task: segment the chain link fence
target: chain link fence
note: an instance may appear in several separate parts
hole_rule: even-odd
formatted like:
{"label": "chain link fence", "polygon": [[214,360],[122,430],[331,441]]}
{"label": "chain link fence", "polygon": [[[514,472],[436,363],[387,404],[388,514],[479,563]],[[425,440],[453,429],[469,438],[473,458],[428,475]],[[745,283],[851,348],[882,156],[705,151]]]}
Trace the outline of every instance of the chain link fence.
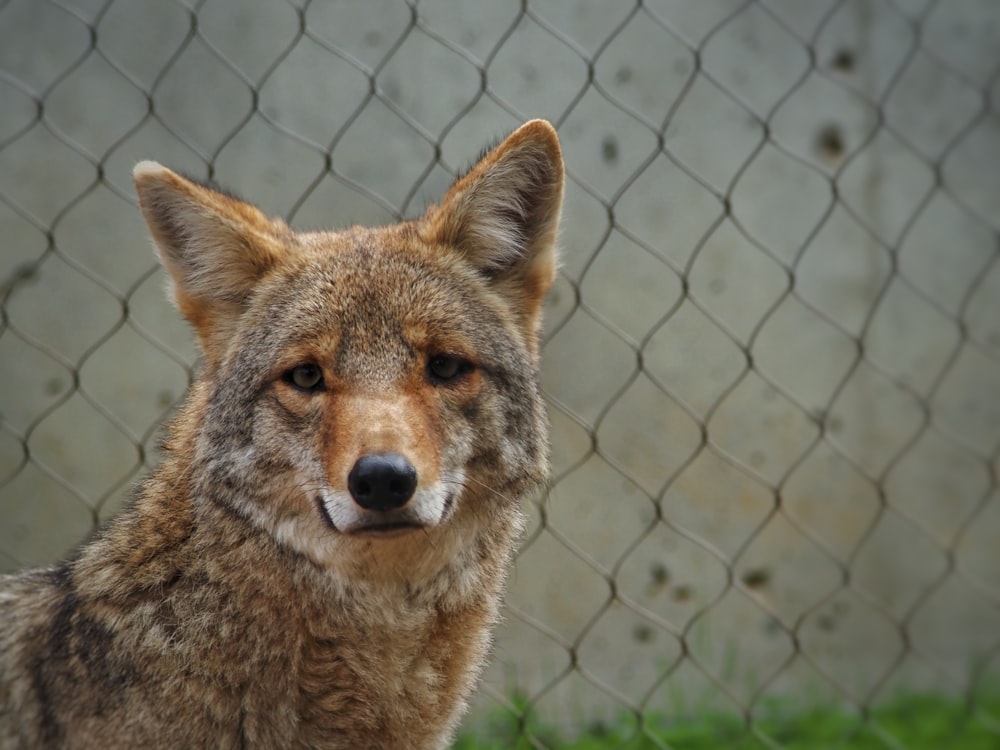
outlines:
{"label": "chain link fence", "polygon": [[981,696],[997,688],[1000,665],[1000,4],[986,0],[635,0],[518,0],[448,3],[441,0],[0,0],[0,571],[54,560],[115,510],[154,457],[157,428],[192,378],[192,337],[169,306],[131,188],[130,168],[144,157],[220,182],[301,228],[383,222],[418,213],[488,141],[530,117],[548,117],[560,130],[568,166],[563,269],[548,305],[543,381],[551,409],[555,481],[532,509],[493,663],[468,724],[473,731],[504,717],[532,747],[552,746],[534,720],[577,732],[624,720],[635,738],[666,747],[649,728],[657,720],[717,712],[738,717],[745,746],[784,747],[763,719],[776,705],[835,706],[886,749],[903,745],[878,718],[879,705],[908,690],[956,695],[966,706],[949,737],[985,725],[1000,744],[1000,719]]}

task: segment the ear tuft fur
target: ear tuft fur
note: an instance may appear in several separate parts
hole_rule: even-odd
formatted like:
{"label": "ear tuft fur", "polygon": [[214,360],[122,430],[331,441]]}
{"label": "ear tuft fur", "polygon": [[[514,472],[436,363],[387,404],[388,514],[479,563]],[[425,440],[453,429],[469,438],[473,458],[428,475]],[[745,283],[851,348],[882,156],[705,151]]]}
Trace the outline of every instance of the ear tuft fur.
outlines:
{"label": "ear tuft fur", "polygon": [[557,135],[549,122],[535,119],[522,126],[482,157],[478,163],[453,185],[438,208],[429,212],[435,240],[456,248],[483,273],[493,275],[517,263],[542,245],[554,242],[563,188],[563,166]]}
{"label": "ear tuft fur", "polygon": [[138,163],[133,171],[140,207],[155,243],[160,258],[171,279],[172,295],[179,309],[195,327],[207,362],[214,363],[227,344],[236,320],[256,283],[278,263],[286,250],[283,242],[292,234],[284,223],[267,217],[254,206],[183,177],[153,161]]}
{"label": "ear tuft fur", "polygon": [[136,181],[160,174],[166,173],[170,171],[165,167],[157,162],[149,160],[145,160],[137,163],[134,167],[132,173],[133,177]]}
{"label": "ear tuft fur", "polygon": [[431,208],[422,220],[422,235],[426,241],[447,246],[461,255],[512,303],[530,337],[537,331],[541,299],[554,279],[556,267],[556,238],[563,194],[564,168],[557,133],[545,120],[533,120],[521,126],[488,153],[452,186],[439,205]]}

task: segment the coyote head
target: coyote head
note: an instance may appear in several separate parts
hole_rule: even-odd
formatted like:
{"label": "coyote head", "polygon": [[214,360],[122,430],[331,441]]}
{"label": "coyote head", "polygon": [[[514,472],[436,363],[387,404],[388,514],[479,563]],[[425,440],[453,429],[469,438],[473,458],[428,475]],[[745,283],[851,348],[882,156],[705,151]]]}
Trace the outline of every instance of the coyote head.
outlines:
{"label": "coyote head", "polygon": [[547,470],[545,418],[537,384],[541,300],[556,274],[555,239],[562,195],[563,170],[557,135],[548,123],[532,120],[495,147],[419,219],[381,228],[350,228],[342,231],[298,232],[247,203],[184,178],[153,162],[140,163],[134,173],[141,208],[169,277],[176,305],[195,328],[203,357],[202,372],[167,442],[167,448],[191,457],[192,503],[219,506],[320,566],[357,577],[384,574],[428,578],[458,555],[479,555],[520,528],[519,498],[545,481]]}

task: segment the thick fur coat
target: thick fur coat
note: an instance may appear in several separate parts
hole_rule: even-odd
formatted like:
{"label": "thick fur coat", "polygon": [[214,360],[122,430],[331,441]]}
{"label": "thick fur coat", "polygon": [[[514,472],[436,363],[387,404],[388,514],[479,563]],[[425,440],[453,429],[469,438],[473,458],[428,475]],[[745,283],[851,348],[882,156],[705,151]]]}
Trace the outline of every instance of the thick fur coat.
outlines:
{"label": "thick fur coat", "polygon": [[166,432],[163,463],[139,487],[131,503],[68,559],[53,567],[0,578],[0,748],[436,748],[448,745],[485,661],[515,540],[522,526],[521,502],[548,478],[546,421],[537,383],[541,302],[556,273],[555,243],[564,173],[556,132],[544,121],[531,121],[494,148],[419,219],[386,227],[300,233],[241,201],[146,161],[134,170],[140,205],[171,283],[174,301],[195,330],[204,360],[199,377]]}

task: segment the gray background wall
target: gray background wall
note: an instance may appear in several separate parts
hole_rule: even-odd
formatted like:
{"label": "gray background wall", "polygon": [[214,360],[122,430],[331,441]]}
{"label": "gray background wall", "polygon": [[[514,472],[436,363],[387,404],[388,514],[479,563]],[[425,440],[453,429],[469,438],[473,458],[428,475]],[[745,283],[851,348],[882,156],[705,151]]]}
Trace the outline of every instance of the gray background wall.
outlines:
{"label": "gray background wall", "polygon": [[990,0],[500,1],[156,0],[5,0],[0,15],[0,570],[54,560],[115,510],[155,455],[156,426],[184,393],[195,356],[189,332],[170,308],[134,200],[129,169],[143,157],[219,181],[301,228],[383,222],[418,213],[486,143],[529,117],[549,117],[559,128],[569,168],[562,273],[549,300],[543,381],[551,406],[555,482],[531,509],[531,524],[510,587],[508,615],[477,711],[521,689],[539,714],[570,723],[647,707],[683,713],[708,706],[754,713],[773,695],[836,702],[860,710],[909,687],[972,693],[1000,673],[1000,6]]}

